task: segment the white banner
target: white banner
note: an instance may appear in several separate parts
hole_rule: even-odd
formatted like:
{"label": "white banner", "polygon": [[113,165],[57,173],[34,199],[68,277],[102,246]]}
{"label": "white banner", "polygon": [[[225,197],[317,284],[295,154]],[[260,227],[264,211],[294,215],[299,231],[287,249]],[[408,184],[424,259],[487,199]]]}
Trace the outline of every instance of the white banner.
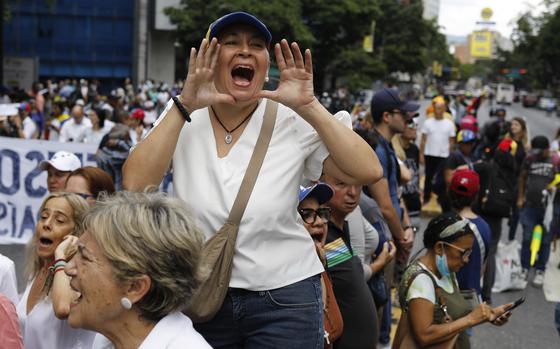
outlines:
{"label": "white banner", "polygon": [[72,143],[64,143],[35,140],[28,140],[0,137],[0,244],[8,244],[12,243],[23,244],[27,243],[34,233],[40,205],[48,193],[47,186],[47,176],[46,171],[40,171],[38,166],[41,161],[51,158],[58,151],[63,150],[75,153],[82,162],[82,166],[96,166],[94,156],[97,149],[95,145]]}

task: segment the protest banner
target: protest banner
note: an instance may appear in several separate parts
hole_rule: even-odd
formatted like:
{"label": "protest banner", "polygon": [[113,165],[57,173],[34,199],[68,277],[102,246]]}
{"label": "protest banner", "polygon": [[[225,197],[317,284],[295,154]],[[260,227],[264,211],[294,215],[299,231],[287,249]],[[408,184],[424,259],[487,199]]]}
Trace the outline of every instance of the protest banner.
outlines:
{"label": "protest banner", "polygon": [[96,166],[94,157],[98,146],[88,144],[64,143],[36,140],[28,140],[0,137],[0,244],[26,244],[33,235],[38,216],[38,210],[43,200],[48,194],[46,179],[47,175],[46,171],[42,171],[37,167],[41,161],[49,159],[58,151],[63,150],[71,152],[80,158],[83,166]]}

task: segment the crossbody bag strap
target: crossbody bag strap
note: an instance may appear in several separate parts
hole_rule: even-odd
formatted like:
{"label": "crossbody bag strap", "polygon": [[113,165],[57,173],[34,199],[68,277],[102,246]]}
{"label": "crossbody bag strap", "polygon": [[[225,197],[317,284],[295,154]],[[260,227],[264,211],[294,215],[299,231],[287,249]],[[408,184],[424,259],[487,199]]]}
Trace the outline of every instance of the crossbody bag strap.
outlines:
{"label": "crossbody bag strap", "polygon": [[260,132],[251,158],[237,195],[229,215],[227,222],[237,225],[239,225],[247,205],[262,165],[271,139],[275,124],[278,106],[277,102],[270,100],[266,100],[266,107]]}

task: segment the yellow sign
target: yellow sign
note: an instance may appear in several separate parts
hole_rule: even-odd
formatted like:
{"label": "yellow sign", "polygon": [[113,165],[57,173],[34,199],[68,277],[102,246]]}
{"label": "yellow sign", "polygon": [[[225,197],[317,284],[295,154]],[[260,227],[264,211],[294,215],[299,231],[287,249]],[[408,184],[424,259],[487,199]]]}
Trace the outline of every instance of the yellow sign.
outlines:
{"label": "yellow sign", "polygon": [[490,19],[493,15],[493,10],[491,8],[487,7],[481,11],[481,15],[482,19],[486,21],[490,20]]}
{"label": "yellow sign", "polygon": [[492,58],[492,36],[491,32],[487,31],[474,31],[471,36],[471,40],[470,44],[471,48],[471,56],[475,58]]}

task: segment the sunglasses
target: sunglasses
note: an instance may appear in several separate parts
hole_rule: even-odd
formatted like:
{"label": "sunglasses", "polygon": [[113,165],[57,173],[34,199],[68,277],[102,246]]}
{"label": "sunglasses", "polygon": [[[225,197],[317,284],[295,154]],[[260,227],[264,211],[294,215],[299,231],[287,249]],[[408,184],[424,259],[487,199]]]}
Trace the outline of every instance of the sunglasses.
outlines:
{"label": "sunglasses", "polygon": [[468,260],[468,259],[472,253],[472,249],[463,249],[454,245],[450,243],[445,242],[441,242],[444,244],[453,248],[457,250],[461,253],[461,257],[464,261]]}
{"label": "sunglasses", "polygon": [[324,223],[325,223],[329,221],[331,216],[331,209],[327,207],[323,207],[325,208],[319,208],[316,210],[309,208],[298,209],[298,211],[304,222],[308,224],[314,224],[318,216]]}

